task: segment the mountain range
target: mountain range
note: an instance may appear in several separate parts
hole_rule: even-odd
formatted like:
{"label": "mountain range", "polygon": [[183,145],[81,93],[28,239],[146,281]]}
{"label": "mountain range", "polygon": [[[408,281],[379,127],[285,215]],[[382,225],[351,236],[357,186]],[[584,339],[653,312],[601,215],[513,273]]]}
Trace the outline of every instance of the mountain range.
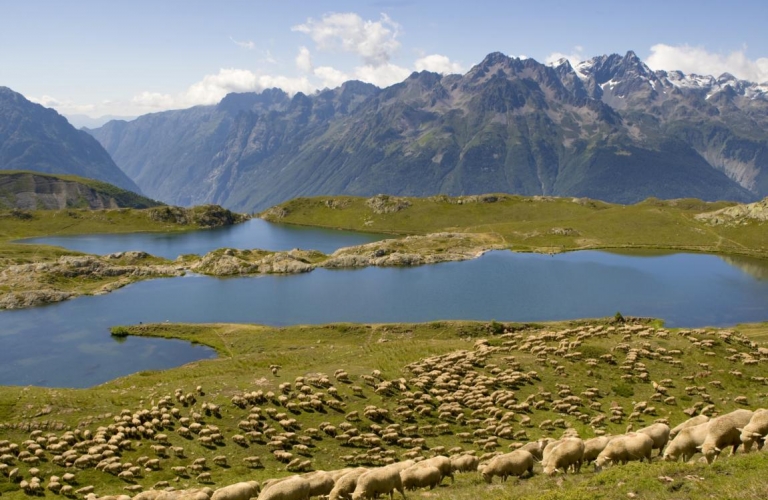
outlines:
{"label": "mountain range", "polygon": [[715,77],[652,70],[632,52],[595,57],[573,67],[566,59],[550,64],[492,53],[462,76],[417,71],[402,82],[383,89],[356,80],[309,95],[289,95],[275,88],[258,93],[231,93],[215,105],[149,114],[130,121],[115,120],[89,131],[127,175],[151,198],[178,205],[216,203],[240,211],[257,211],[298,196],[346,194],[368,196],[380,193],[411,196],[480,194],[489,192],[584,197],[629,204],[649,197],[722,199],[746,202],[768,196],[768,86],[744,81],[727,74]]}
{"label": "mountain range", "polygon": [[0,87],[0,170],[30,170],[46,173],[70,174],[100,180],[134,192],[140,192],[139,188],[114,162],[107,151],[90,135],[83,131],[75,129],[66,119],[54,110],[29,101],[22,95],[6,87]]}

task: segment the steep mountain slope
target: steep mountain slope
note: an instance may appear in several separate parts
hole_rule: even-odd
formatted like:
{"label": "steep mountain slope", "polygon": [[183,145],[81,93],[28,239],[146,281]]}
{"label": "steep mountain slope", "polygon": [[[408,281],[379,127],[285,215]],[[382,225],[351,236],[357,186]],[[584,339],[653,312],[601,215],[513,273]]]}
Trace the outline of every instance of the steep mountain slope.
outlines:
{"label": "steep mountain slope", "polygon": [[276,89],[260,94],[230,94],[219,105],[148,115],[131,122],[112,122],[92,132],[127,173],[151,196],[180,204],[217,203],[240,210],[258,210],[296,196],[343,194],[368,196],[378,193],[419,196],[441,193],[455,195],[502,191],[530,195],[584,196],[629,204],[651,196],[662,198],[690,197],[751,201],[768,194],[768,100],[763,87],[724,76],[718,79],[652,71],[631,52],[598,57],[573,68],[566,60],[550,66],[493,52],[466,74],[443,76],[428,72],[414,73],[403,82],[382,90],[356,81],[309,96],[299,93],[291,98]]}
{"label": "steep mountain slope", "polygon": [[140,192],[139,187],[120,170],[103,147],[86,132],[77,130],[62,116],[53,110],[31,102],[19,94],[5,87],[0,87],[0,169],[13,170],[29,170],[48,173],[71,174],[101,180],[131,191]]}
{"label": "steep mountain slope", "polygon": [[155,201],[106,183],[74,176],[46,174],[26,171],[0,171],[0,208],[15,208],[28,210],[41,209],[86,208],[94,209],[115,208],[147,208],[162,205]]}

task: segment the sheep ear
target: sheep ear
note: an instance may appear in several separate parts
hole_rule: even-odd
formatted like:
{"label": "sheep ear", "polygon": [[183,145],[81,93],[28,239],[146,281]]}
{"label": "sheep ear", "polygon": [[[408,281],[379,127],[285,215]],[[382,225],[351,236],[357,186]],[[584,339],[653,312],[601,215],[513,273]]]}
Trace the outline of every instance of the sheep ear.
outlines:
{"label": "sheep ear", "polygon": [[722,450],[719,448],[715,447],[714,450],[715,452],[719,454]]}
{"label": "sheep ear", "polygon": [[739,433],[743,432],[743,428],[736,428],[736,429]]}

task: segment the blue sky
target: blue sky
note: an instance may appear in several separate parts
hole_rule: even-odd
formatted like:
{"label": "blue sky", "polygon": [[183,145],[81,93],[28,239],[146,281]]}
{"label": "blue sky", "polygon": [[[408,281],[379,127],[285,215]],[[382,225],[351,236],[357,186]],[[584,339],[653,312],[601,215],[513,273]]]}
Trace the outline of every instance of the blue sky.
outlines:
{"label": "blue sky", "polygon": [[563,55],[575,62],[601,54],[633,50],[653,68],[718,75],[726,70],[743,79],[768,81],[768,1],[648,0],[642,2],[531,0],[524,1],[437,1],[409,0],[349,1],[151,1],[135,0],[130,2],[3,0],[0,24],[0,83],[65,114],[130,115],[215,102],[229,91],[256,91],[276,85],[292,93],[332,86],[352,77],[384,86],[401,80],[413,70],[426,69],[442,72],[464,72],[492,51],[534,58],[543,62]]}

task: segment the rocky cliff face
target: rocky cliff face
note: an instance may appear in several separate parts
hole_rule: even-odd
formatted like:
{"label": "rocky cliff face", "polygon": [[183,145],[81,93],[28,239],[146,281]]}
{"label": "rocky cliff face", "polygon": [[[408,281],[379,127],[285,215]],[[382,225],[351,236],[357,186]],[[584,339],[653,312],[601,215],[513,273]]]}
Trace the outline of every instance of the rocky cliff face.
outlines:
{"label": "rocky cliff face", "polygon": [[161,205],[155,201],[101,182],[95,182],[88,179],[40,174],[32,172],[0,172],[0,208],[13,208],[25,210],[79,208],[101,209],[110,208],[146,208]]}
{"label": "rocky cliff face", "polygon": [[76,129],[62,116],[52,109],[30,102],[21,95],[5,87],[0,87],[0,170],[28,170],[45,173],[70,174],[100,180],[134,192],[140,192],[139,187],[121,171],[98,141],[85,132]]}
{"label": "rocky cliff face", "polygon": [[634,53],[597,57],[574,68],[566,60],[550,66],[493,52],[466,74],[443,76],[428,72],[414,73],[403,82],[384,89],[354,81],[310,96],[298,94],[291,98],[279,91],[228,95],[219,105],[148,115],[131,122],[112,122],[92,132],[117,161],[151,196],[178,204],[215,203],[243,211],[259,210],[296,196],[344,194],[371,196],[378,193],[409,196],[481,194],[487,192],[588,197],[629,204],[651,196],[662,198],[695,197],[707,200],[753,201],[768,194],[768,88],[729,77],[709,78],[650,70]]}

